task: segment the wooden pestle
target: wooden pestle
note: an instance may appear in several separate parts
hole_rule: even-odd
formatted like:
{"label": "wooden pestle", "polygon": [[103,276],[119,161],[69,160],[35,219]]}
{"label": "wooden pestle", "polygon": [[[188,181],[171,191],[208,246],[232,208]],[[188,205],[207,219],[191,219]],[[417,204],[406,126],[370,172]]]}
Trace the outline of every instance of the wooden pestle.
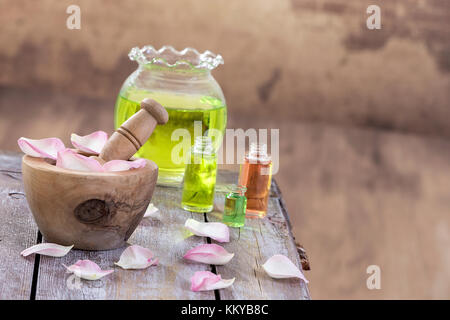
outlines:
{"label": "wooden pestle", "polygon": [[113,133],[104,146],[99,156],[99,161],[122,160],[129,160],[142,146],[150,137],[157,124],[163,124],[167,123],[169,117],[166,109],[153,99],[148,98],[141,101],[141,110],[140,110],[127,120]]}

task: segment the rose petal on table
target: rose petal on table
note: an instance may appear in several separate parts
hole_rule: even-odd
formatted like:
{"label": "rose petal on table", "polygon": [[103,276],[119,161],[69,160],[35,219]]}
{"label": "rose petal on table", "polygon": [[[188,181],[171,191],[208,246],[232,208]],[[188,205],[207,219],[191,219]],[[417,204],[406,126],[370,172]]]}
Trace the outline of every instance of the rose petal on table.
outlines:
{"label": "rose petal on table", "polygon": [[234,253],[230,253],[223,248],[219,245],[215,244],[202,244],[190,250],[185,254],[183,258],[194,261],[207,264],[218,265],[222,265],[226,264],[234,257]]}
{"label": "rose petal on table", "polygon": [[146,211],[143,217],[145,218],[150,217],[155,217],[157,212],[160,210],[156,207],[151,203],[150,203],[146,210]]}
{"label": "rose petal on table", "polygon": [[138,245],[132,245],[125,249],[121,255],[119,261],[114,263],[124,269],[144,269],[149,267],[149,266],[157,264],[158,260],[153,258],[153,253],[149,249],[142,247]]}
{"label": "rose petal on table", "polygon": [[308,283],[308,281],[303,274],[291,260],[285,256],[280,254],[277,254],[268,259],[265,264],[262,265],[267,274],[273,278],[279,278],[277,279],[288,278],[298,278],[302,280],[306,283]]}
{"label": "rose petal on table", "polygon": [[79,150],[85,152],[95,154],[99,154],[103,148],[105,144],[108,139],[108,134],[103,131],[97,131],[90,134],[84,136],[80,136],[74,133],[71,134],[71,141],[73,146]]}
{"label": "rose petal on table", "polygon": [[191,279],[191,290],[195,292],[213,290],[225,288],[231,286],[234,282],[236,278],[226,280],[221,278],[221,276],[208,271],[197,271]]}
{"label": "rose petal on table", "polygon": [[64,266],[70,273],[74,273],[78,277],[87,280],[96,280],[101,278],[115,271],[113,270],[103,270],[95,263],[89,260],[78,260],[76,263],[70,266]]}
{"label": "rose petal on table", "polygon": [[117,171],[124,171],[132,169],[136,169],[145,167],[146,163],[147,163],[145,159],[139,159],[131,161],[123,160],[111,160],[107,162],[103,165],[103,169],[108,172]]}
{"label": "rose petal on table", "polygon": [[73,247],[73,245],[71,246],[64,246],[53,243],[42,243],[33,246],[26,249],[21,252],[21,255],[25,257],[33,253],[38,254],[55,257],[62,257],[66,255]]}
{"label": "rose petal on table", "polygon": [[194,219],[188,219],[185,223],[185,227],[194,234],[198,236],[202,236],[209,237],[219,242],[229,242],[229,228],[225,224],[217,222],[200,222]]}
{"label": "rose petal on table", "polygon": [[33,157],[48,158],[55,160],[57,159],[57,152],[65,149],[64,143],[58,138],[48,138],[35,140],[22,137],[18,139],[18,144],[21,150],[26,154]]}
{"label": "rose petal on table", "polygon": [[56,166],[59,167],[71,170],[83,171],[96,172],[103,172],[104,170],[102,166],[96,159],[78,154],[74,151],[70,149],[66,149],[58,152]]}

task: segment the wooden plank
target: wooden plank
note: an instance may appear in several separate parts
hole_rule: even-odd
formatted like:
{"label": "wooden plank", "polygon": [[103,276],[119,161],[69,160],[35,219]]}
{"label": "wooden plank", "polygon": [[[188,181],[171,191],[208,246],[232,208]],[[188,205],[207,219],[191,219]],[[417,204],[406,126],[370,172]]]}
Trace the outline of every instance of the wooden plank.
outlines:
{"label": "wooden plank", "polygon": [[[37,286],[36,299],[197,299],[206,300],[215,298],[214,292],[190,292],[190,278],[195,271],[206,270],[211,271],[210,266],[190,263],[181,259],[186,251],[195,246],[206,242],[205,238],[190,236],[183,227],[185,220],[192,217],[204,222],[204,215],[192,215],[180,209],[181,194],[180,189],[161,187],[157,187],[153,196],[152,202],[159,208],[160,212],[157,218],[144,218],[128,242],[150,248],[159,260],[159,265],[143,270],[123,270],[118,267],[114,267],[114,262],[118,261],[123,249],[92,252],[77,250],[73,250],[66,256],[62,258],[41,257]],[[114,273],[96,281],[81,281],[81,285],[78,289],[70,275],[66,273],[62,264],[69,265],[74,263],[79,259],[89,259],[99,264],[102,269],[109,269],[114,268]]]}
{"label": "wooden plank", "polygon": [[16,153],[6,153],[2,152],[0,155],[0,258],[0,299],[30,299],[31,293],[35,257],[31,256],[26,258],[19,256],[22,250],[35,244],[37,237],[37,228],[28,207],[24,194],[21,178],[21,156]]}
{"label": "wooden plank", "polygon": [[[247,219],[245,228],[230,228],[230,243],[222,244],[226,250],[235,254],[234,258],[225,266],[216,266],[217,273],[225,279],[236,277],[236,281],[232,287],[220,291],[220,298],[225,300],[232,299],[236,300],[247,299],[291,299],[306,300],[310,298],[307,286],[302,281],[295,279],[272,279],[265,272],[262,267],[266,260],[275,254],[282,254],[288,257],[301,269],[301,263],[288,224],[282,212],[279,199],[272,196],[269,201],[267,219]],[[215,201],[216,205],[215,211],[207,215],[208,221],[221,221],[224,203],[224,194],[217,193]]]}
{"label": "wooden plank", "polygon": [[[184,221],[190,217],[202,221],[204,216],[188,214],[180,208],[180,189],[157,187],[152,201],[160,210],[158,217],[144,219],[129,242],[151,248],[160,260],[159,266],[144,270],[128,271],[116,268],[114,274],[97,281],[81,281],[80,286],[66,273],[62,264],[70,265],[80,259],[89,259],[96,262],[103,268],[114,268],[113,262],[118,260],[123,249],[93,252],[74,250],[62,258],[41,257],[37,276],[36,299],[215,299],[214,292],[194,293],[190,291],[190,278],[195,271],[210,270],[209,266],[190,263],[183,260],[182,255],[189,249],[206,241],[202,238],[189,236],[183,229]],[[34,244],[37,237],[37,230],[23,195],[20,171],[20,157],[16,155],[0,155],[0,187],[1,197],[0,216],[1,220],[0,229],[2,237],[0,243],[0,253],[9,259],[0,260],[0,289],[2,299],[28,299],[31,295],[34,261],[34,257],[22,258],[18,254],[22,249]],[[279,298],[308,298],[306,287],[302,287],[302,296],[294,294],[295,283],[283,280],[270,284],[271,278],[259,280],[245,274],[244,269],[237,274],[232,270],[227,270],[223,267],[218,267],[219,273],[226,277],[235,273],[238,279],[231,292],[222,289],[220,293],[224,299]],[[231,237],[238,240],[228,244],[230,252],[239,247],[242,255],[237,255],[227,267],[254,259],[257,264],[259,258],[254,258],[258,250],[256,242],[250,243],[249,239],[259,230],[267,229],[272,232],[271,237],[253,238],[259,241],[272,241],[271,248],[287,255],[298,264],[298,258],[295,254],[295,248],[292,243],[285,248],[286,228],[272,228],[265,226],[264,220],[251,220],[240,236],[234,228]],[[282,225],[284,220],[277,198],[271,198],[270,203],[269,225],[281,217]],[[220,176],[226,179],[234,179],[235,173],[221,172]],[[217,197],[218,208],[223,207],[223,194],[219,193]],[[260,259],[268,255],[270,250],[260,248]],[[255,270],[247,268],[250,275],[255,274]],[[260,293],[254,290],[257,283]],[[214,218],[214,213],[209,216]]]}

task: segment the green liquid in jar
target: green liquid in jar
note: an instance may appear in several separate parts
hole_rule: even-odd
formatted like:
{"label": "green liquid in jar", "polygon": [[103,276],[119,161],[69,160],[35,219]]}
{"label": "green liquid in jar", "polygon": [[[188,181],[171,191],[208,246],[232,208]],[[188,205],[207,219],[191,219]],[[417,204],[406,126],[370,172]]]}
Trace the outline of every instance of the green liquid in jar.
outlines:
{"label": "green liquid in jar", "polygon": [[[117,100],[115,110],[115,127],[117,128],[130,117],[140,109],[140,102],[146,98],[151,98],[155,100],[165,107],[169,115],[169,121],[164,125],[157,125],[150,138],[141,148],[136,154],[136,156],[152,160],[159,166],[158,184],[166,184],[181,183],[185,167],[185,163],[177,163],[172,160],[172,149],[182,142],[181,138],[172,142],[172,133],[177,129],[188,129],[191,138],[190,147],[194,142],[194,121],[201,121],[201,132],[195,133],[203,135],[206,130],[213,129],[219,130],[223,134],[225,130],[227,116],[226,107],[221,100],[213,97],[197,95],[171,93],[167,92],[152,92],[131,88],[123,92],[121,92]],[[222,142],[222,138],[216,139],[212,134],[212,143],[217,152]],[[181,153],[180,157],[185,157]]]}
{"label": "green liquid in jar", "polygon": [[210,212],[213,208],[217,166],[217,158],[214,156],[208,156],[200,154],[193,154],[191,157],[191,163],[187,164],[185,169],[182,199],[182,205],[183,209],[194,212]]}
{"label": "green liquid in jar", "polygon": [[223,217],[222,221],[229,226],[234,227],[243,227],[245,224],[247,198],[243,195],[239,195],[238,193],[230,192],[225,199],[225,203]]}

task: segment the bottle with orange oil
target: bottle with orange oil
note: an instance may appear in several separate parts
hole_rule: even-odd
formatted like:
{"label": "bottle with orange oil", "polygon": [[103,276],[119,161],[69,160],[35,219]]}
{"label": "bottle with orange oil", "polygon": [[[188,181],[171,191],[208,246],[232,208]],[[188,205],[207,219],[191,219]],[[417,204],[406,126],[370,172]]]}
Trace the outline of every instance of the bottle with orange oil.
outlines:
{"label": "bottle with orange oil", "polygon": [[252,143],[248,153],[245,157],[244,162],[241,166],[239,178],[239,184],[247,188],[245,195],[247,199],[247,203],[246,218],[262,218],[266,216],[267,212],[267,208],[272,175],[272,161],[270,155],[267,154],[267,144],[262,144]]}

